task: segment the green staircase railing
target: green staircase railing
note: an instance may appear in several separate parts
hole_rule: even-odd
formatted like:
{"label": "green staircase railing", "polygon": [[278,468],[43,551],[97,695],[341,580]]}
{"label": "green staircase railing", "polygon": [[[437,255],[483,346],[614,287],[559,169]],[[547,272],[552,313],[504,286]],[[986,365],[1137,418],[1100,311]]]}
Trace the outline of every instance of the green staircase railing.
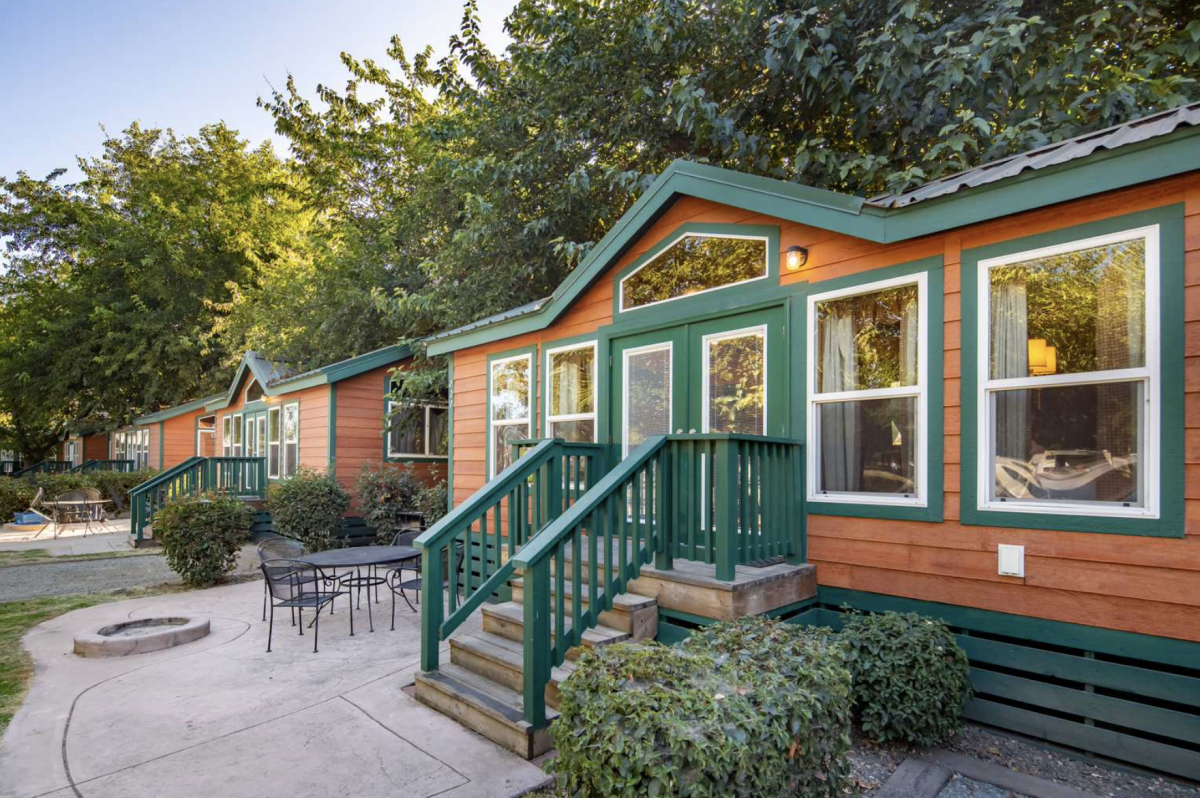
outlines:
{"label": "green staircase railing", "polygon": [[124,459],[89,459],[71,469],[72,473],[88,473],[100,471],[129,472],[136,470],[136,465],[134,460]]}
{"label": "green staircase railing", "polygon": [[[414,541],[422,551],[422,591],[427,600],[422,603],[422,668],[428,672],[438,669],[439,644],[480,605],[506,586],[513,573],[512,558],[531,538],[557,518],[592,487],[603,471],[606,446],[598,444],[568,443],[560,439],[546,439],[531,446],[527,441],[514,444],[519,458],[466,501],[457,507]],[[447,602],[436,600],[447,584]]]}
{"label": "green staircase railing", "polygon": [[13,476],[20,477],[33,474],[52,473],[58,473],[70,471],[74,464],[70,461],[54,460],[44,460],[13,472]]}
{"label": "green staircase railing", "polygon": [[260,499],[265,497],[268,484],[266,457],[192,457],[144,482],[130,491],[131,533],[139,542],[143,539],[146,527],[150,526],[158,510],[169,501],[178,497],[213,492],[245,499]]}
{"label": "green staircase railing", "polygon": [[[524,715],[536,729],[546,725],[545,689],[554,667],[562,664],[571,648],[581,643],[585,631],[598,625],[600,616],[653,559],[658,569],[669,570],[676,555],[714,564],[718,579],[733,580],[736,565],[779,555],[795,562],[804,558],[801,496],[802,468],[799,443],[790,440],[731,434],[696,434],[651,437],[514,555],[510,563],[524,581]],[[567,612],[564,584],[569,574],[576,598]]]}

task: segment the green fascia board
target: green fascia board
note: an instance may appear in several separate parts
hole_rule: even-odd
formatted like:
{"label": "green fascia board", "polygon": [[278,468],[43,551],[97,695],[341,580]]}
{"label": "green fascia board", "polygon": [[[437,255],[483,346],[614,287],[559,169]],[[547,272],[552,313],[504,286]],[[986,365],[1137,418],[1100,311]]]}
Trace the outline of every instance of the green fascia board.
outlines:
{"label": "green fascia board", "polygon": [[244,355],[227,392],[204,406],[206,410],[218,410],[226,407],[233,403],[248,372],[253,375],[262,387],[267,395],[273,395],[267,386],[271,375],[261,372],[256,360],[249,351]]}
{"label": "green fascia board", "polygon": [[383,366],[412,357],[413,353],[411,347],[406,346],[390,346],[326,366],[322,370],[326,375],[328,382],[333,383],[347,379]]}
{"label": "green fascia board", "polygon": [[1030,169],[1014,176],[900,208],[880,208],[858,197],[683,160],[675,160],[602,239],[549,298],[523,314],[498,319],[493,323],[444,332],[428,339],[428,353],[438,355],[547,328],[618,259],[678,196],[690,196],[879,243],[894,243],[1195,170],[1200,160],[1200,127],[1186,127],[1162,136],[1040,169]]}
{"label": "green fascia board", "polygon": [[208,404],[222,398],[223,394],[216,394],[183,404],[163,409],[136,419],[132,422],[136,425],[146,425],[167,420],[191,412],[207,408]]}

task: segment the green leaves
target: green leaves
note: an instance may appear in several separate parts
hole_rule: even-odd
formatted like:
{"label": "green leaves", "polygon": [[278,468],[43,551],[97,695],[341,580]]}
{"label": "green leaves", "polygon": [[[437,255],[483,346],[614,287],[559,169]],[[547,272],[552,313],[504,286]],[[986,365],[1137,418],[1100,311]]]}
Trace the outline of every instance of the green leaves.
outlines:
{"label": "green leaves", "polygon": [[236,499],[213,496],[189,496],[167,503],[154,517],[154,537],[161,542],[168,564],[188,585],[200,587],[216,584],[235,568],[241,544],[247,540],[254,513],[250,507]]}
{"label": "green leaves", "polygon": [[344,516],[350,505],[350,496],[332,474],[320,473],[302,466],[294,476],[270,485],[265,503],[266,509],[270,512],[275,529],[280,535],[301,541],[309,551],[321,551],[334,547]]}

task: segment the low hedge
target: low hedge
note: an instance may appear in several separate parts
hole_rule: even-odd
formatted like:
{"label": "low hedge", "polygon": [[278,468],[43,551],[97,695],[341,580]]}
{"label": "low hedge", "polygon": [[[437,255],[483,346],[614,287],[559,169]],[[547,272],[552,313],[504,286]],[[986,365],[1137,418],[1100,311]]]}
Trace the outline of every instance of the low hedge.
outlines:
{"label": "low hedge", "polygon": [[669,648],[656,644],[622,644],[583,654],[572,676],[561,685],[561,717],[550,729],[560,755],[549,764],[568,794],[588,797],[677,795],[686,796],[796,796],[834,798],[850,787],[843,755],[850,745],[850,678],[834,636],[760,619],[749,619],[700,631],[682,647]]}
{"label": "low hedge", "polygon": [[910,613],[887,613],[867,615],[851,613],[840,635],[846,651],[846,659],[853,677],[854,701],[864,735],[876,741],[899,741],[922,745],[934,745],[946,741],[960,729],[963,706],[970,694],[968,659],[948,627],[941,621]]}
{"label": "low hedge", "polygon": [[22,512],[28,509],[37,489],[27,480],[8,477],[0,477],[0,523],[8,523],[12,522],[16,513]]}
{"label": "low hedge", "polygon": [[390,544],[402,525],[397,520],[397,514],[403,512],[418,512],[417,501],[422,489],[422,483],[415,477],[410,466],[371,468],[368,464],[364,464],[356,477],[355,490],[361,514],[366,524],[376,530],[376,543]]}
{"label": "low hedge", "polygon": [[154,521],[154,537],[161,543],[168,565],[190,586],[206,586],[218,583],[235,568],[240,547],[248,539],[254,513],[250,507],[237,499],[209,495],[182,498],[168,503],[157,512]]}
{"label": "low hedge", "polygon": [[343,518],[350,505],[350,497],[334,476],[303,467],[294,476],[270,486],[265,503],[277,534],[301,541],[308,551],[322,551],[340,544],[338,536]]}

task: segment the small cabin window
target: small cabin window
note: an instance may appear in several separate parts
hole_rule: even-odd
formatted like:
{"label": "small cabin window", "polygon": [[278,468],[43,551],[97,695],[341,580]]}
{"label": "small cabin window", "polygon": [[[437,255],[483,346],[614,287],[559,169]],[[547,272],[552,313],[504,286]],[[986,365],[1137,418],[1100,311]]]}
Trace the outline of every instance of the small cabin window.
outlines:
{"label": "small cabin window", "polygon": [[768,277],[768,240],[764,237],[686,233],[621,280],[621,311],[631,310]]}

